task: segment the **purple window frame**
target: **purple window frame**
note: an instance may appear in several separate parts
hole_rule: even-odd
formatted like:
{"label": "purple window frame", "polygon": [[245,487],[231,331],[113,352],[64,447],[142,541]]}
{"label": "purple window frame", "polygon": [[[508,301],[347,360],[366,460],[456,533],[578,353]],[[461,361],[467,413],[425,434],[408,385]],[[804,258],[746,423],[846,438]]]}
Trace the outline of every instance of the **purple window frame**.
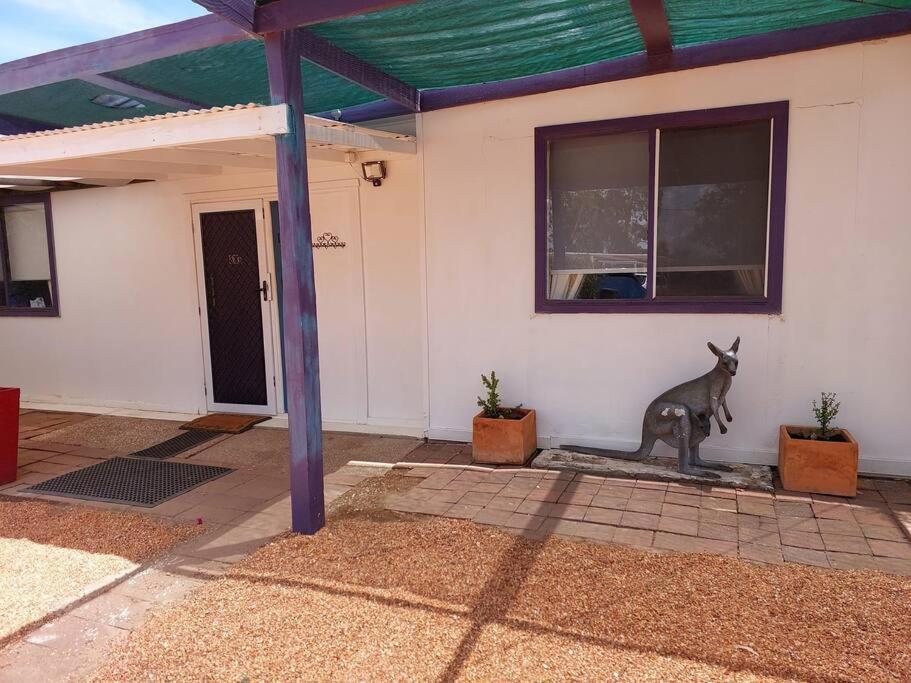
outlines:
{"label": "purple window frame", "polygon": [[[535,128],[535,312],[544,313],[746,313],[772,315],[782,313],[782,295],[788,134],[789,101],[764,103],[546,126]],[[752,299],[720,297],[657,299],[565,300],[548,299],[547,209],[548,193],[548,143],[555,140],[586,136],[638,132],[647,132],[649,136],[649,190],[647,274],[650,290],[654,281],[655,186],[656,130],[661,129],[711,127],[719,125],[763,121],[772,120],[769,209],[766,274],[767,280],[766,297]]]}
{"label": "purple window frame", "polygon": [[[44,208],[47,233],[48,255],[50,278],[50,288],[52,300],[52,306],[44,308],[31,308],[0,306],[0,317],[59,317],[59,297],[57,281],[56,263],[50,193],[37,193],[33,194],[0,196],[0,208],[16,205],[27,204],[43,204]],[[4,258],[8,258],[6,244],[4,244],[2,251]],[[5,281],[1,281],[0,286],[5,287]],[[5,233],[0,238],[5,240]]]}

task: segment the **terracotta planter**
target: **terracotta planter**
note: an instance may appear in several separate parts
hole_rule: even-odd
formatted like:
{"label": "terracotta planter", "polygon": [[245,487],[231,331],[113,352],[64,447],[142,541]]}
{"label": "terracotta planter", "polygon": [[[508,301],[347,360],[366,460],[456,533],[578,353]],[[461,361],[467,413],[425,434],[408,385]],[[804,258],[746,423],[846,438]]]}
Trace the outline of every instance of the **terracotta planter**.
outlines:
{"label": "terracotta planter", "polygon": [[858,443],[847,430],[834,430],[845,438],[845,442],[804,439],[791,437],[791,433],[811,433],[814,428],[808,427],[782,425],[780,429],[778,466],[783,488],[794,491],[853,497],[857,494],[857,476],[859,452]]}
{"label": "terracotta planter", "polygon": [[475,463],[524,465],[537,448],[536,429],[536,414],[534,410],[516,409],[523,416],[519,419],[496,419],[483,417],[483,412],[473,418],[472,458]]}

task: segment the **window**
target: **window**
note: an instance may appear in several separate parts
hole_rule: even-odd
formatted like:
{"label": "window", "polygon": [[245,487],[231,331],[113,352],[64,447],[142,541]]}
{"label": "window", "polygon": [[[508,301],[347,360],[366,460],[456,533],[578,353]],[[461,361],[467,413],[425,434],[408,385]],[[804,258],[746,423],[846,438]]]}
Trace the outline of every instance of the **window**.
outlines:
{"label": "window", "polygon": [[540,312],[699,312],[778,313],[781,309],[782,259],[788,114],[788,102],[772,103],[536,128],[536,310]]}
{"label": "window", "polygon": [[39,316],[58,315],[57,297],[50,204],[49,194],[21,196],[0,196],[0,316],[35,315]]}

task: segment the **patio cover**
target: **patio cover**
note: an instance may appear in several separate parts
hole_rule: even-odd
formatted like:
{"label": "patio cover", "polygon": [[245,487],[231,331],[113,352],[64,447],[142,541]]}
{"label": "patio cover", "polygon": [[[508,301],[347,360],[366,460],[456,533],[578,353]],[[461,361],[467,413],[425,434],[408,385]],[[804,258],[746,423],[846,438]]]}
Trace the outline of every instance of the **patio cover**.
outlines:
{"label": "patio cover", "polygon": [[[164,180],[275,169],[275,144],[272,136],[288,132],[288,105],[264,106],[249,104],[239,106],[180,112],[53,130],[0,137],[0,185],[18,185],[25,179],[53,178],[59,181],[98,185],[119,184],[135,180]],[[310,159],[339,162],[354,161],[358,153],[376,151],[392,154],[415,154],[416,145],[413,137],[307,116],[306,121],[307,154]],[[31,182],[29,189],[42,189]]]}
{"label": "patio cover", "polygon": [[[355,121],[375,118],[391,100],[365,86],[364,68],[416,91],[421,111],[529,91],[531,78],[540,90],[767,55],[911,31],[911,0],[725,0],[432,0],[371,2],[303,0],[260,1],[254,13],[253,0],[196,0],[226,17],[210,16],[124,37],[117,48],[139,45],[142,33],[155,40],[147,60],[112,60],[102,74],[91,68],[73,78],[56,68],[71,58],[72,52],[49,53],[58,63],[35,78],[34,57],[0,66],[0,117],[24,117],[51,126],[68,126],[182,109],[270,102],[263,45],[257,34],[277,29],[283,21],[303,24],[310,43],[302,65],[306,110],[311,113],[341,110],[343,120]],[[135,97],[145,108],[128,111],[106,108],[90,102],[94,97],[112,91]],[[205,48],[193,50],[193,41],[161,58],[163,43],[183,41],[190,32],[202,38]],[[363,8],[349,12],[335,11],[332,4]],[[335,13],[342,17],[319,23],[318,18]],[[247,23],[247,31],[231,22]]]}

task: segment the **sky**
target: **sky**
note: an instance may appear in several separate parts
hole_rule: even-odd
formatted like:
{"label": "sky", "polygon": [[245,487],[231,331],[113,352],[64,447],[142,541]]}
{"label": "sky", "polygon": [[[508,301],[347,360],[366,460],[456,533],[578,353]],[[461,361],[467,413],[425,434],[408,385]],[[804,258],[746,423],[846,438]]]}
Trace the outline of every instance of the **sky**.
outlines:
{"label": "sky", "polygon": [[0,21],[0,63],[61,48],[132,32],[205,14],[205,10],[190,0],[0,0],[2,17]]}

